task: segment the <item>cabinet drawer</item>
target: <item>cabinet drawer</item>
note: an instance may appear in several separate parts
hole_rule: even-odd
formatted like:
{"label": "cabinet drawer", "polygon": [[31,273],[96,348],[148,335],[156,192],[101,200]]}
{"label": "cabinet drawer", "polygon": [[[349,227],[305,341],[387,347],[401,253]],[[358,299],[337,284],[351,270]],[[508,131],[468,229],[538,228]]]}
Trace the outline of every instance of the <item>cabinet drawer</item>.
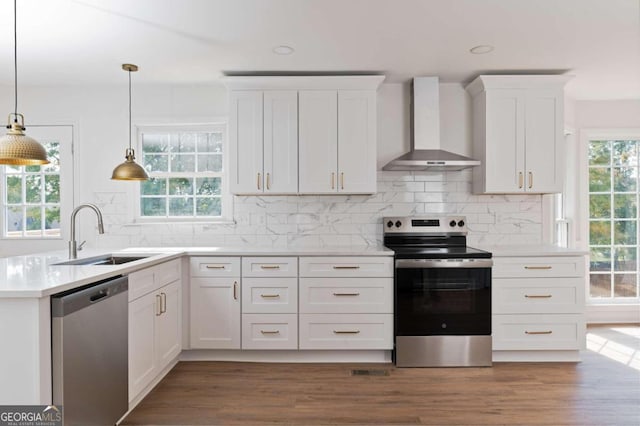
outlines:
{"label": "cabinet drawer", "polygon": [[128,296],[128,300],[132,301],[142,296],[158,289],[163,286],[182,278],[181,277],[181,259],[175,259],[170,261],[134,272],[128,275],[128,281],[129,287]]}
{"label": "cabinet drawer", "polygon": [[492,272],[493,278],[520,278],[543,277],[582,277],[585,273],[585,262],[584,257],[577,256],[573,257],[539,257],[517,258],[504,258],[498,257],[494,258],[494,264]]}
{"label": "cabinet drawer", "polygon": [[242,349],[277,349],[281,350],[290,349],[298,349],[298,329],[297,314],[242,314]]}
{"label": "cabinet drawer", "polygon": [[159,286],[163,286],[181,278],[181,259],[175,259],[156,266],[156,272],[155,277],[156,281]]}
{"label": "cabinet drawer", "polygon": [[585,284],[583,278],[513,279],[499,278],[493,280],[492,303],[494,314],[540,313],[582,313],[584,309],[584,288]]}
{"label": "cabinet drawer", "polygon": [[393,280],[389,278],[300,278],[300,313],[393,313]]}
{"label": "cabinet drawer", "polygon": [[242,313],[297,313],[298,297],[298,291],[297,278],[244,278],[242,281]]}
{"label": "cabinet drawer", "polygon": [[369,349],[393,349],[393,314],[300,314],[299,325],[300,329],[299,338],[300,349],[329,349],[346,350]]}
{"label": "cabinet drawer", "polygon": [[229,277],[240,276],[240,257],[191,257],[190,262],[191,276],[202,277]]}
{"label": "cabinet drawer", "polygon": [[297,257],[242,257],[242,277],[298,277]]}
{"label": "cabinet drawer", "polygon": [[393,257],[300,257],[300,277],[393,277]]}
{"label": "cabinet drawer", "polygon": [[578,350],[583,348],[585,343],[585,323],[582,315],[559,315],[492,315],[493,350]]}

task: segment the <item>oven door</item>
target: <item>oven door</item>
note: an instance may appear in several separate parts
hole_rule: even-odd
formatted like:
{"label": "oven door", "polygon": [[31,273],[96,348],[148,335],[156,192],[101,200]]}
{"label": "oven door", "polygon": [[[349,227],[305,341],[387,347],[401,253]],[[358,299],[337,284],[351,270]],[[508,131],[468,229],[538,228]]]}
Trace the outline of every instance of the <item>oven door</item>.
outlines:
{"label": "oven door", "polygon": [[397,259],[396,265],[395,336],[464,335],[491,335],[491,259]]}

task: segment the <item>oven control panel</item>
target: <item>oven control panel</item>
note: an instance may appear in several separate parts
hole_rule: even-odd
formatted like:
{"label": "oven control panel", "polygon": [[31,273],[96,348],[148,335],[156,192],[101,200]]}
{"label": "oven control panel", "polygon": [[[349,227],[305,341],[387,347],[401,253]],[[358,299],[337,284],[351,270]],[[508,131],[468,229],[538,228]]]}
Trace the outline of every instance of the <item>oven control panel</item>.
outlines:
{"label": "oven control panel", "polygon": [[437,234],[467,234],[466,218],[462,216],[420,216],[418,217],[383,217],[383,223],[384,233],[404,233]]}

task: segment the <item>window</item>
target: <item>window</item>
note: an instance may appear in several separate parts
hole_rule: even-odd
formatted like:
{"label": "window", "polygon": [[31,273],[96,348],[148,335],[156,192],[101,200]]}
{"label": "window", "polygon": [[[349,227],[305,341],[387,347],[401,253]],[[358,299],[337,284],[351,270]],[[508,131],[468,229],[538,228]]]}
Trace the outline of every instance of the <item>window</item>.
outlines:
{"label": "window", "polygon": [[590,296],[592,301],[639,301],[639,274],[638,225],[639,181],[638,177],[640,140],[590,140],[588,145],[589,215],[590,281]]}
{"label": "window", "polygon": [[139,219],[164,219],[215,220],[230,216],[230,201],[227,196],[225,170],[225,127],[221,125],[183,128],[176,127],[142,128],[139,134],[142,150],[142,163],[150,176],[149,180],[141,183],[140,190]]}
{"label": "window", "polygon": [[[71,143],[72,128],[68,126],[30,126],[27,133],[36,139],[45,147],[50,164],[39,166],[15,166],[7,165],[0,167],[0,175],[3,187],[2,200],[2,237],[9,239],[26,239],[30,238],[51,239],[62,238],[61,221],[72,195],[70,182],[72,178]],[[66,183],[69,190],[64,190]]]}

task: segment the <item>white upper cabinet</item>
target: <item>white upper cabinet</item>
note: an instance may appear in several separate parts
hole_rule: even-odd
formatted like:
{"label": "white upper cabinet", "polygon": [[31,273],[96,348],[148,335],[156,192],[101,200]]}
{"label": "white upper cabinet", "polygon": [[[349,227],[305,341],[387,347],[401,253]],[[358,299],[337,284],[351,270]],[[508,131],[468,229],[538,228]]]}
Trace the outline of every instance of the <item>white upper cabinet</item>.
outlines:
{"label": "white upper cabinet", "polygon": [[560,192],[563,186],[564,134],[563,87],[570,77],[538,75],[534,76],[480,76],[466,88],[473,98],[473,123],[474,157],[481,161],[481,166],[474,168],[473,193],[549,193]]}
{"label": "white upper cabinet", "polygon": [[297,193],[298,144],[297,139],[297,91],[274,91],[268,92],[244,90],[242,91],[231,91],[229,95],[230,103],[229,144],[230,160],[230,187],[232,193],[248,194],[275,193]]}
{"label": "white upper cabinet", "polygon": [[232,193],[241,194],[368,194],[376,192],[376,91],[384,76],[367,76],[273,77],[226,77],[222,80],[230,90],[230,187]]}

